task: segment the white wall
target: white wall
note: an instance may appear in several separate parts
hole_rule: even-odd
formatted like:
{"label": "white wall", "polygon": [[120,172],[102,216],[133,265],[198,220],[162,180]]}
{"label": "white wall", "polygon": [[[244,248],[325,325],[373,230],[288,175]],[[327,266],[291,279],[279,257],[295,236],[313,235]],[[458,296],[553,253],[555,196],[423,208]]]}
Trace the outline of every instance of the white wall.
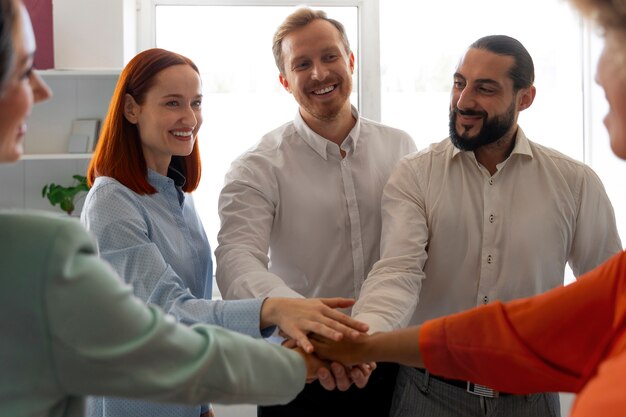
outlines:
{"label": "white wall", "polygon": [[53,20],[55,68],[60,69],[91,68],[122,68],[125,64],[136,52],[136,5],[135,0],[54,0],[53,9]]}

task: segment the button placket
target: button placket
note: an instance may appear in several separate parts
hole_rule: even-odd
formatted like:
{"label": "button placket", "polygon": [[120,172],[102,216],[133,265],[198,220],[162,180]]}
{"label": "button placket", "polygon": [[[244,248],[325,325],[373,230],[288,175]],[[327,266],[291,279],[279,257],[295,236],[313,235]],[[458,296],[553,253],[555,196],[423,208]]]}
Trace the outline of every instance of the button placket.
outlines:
{"label": "button placket", "polygon": [[497,279],[496,256],[498,255],[497,240],[498,227],[496,221],[497,217],[496,213],[500,210],[498,191],[493,177],[486,176],[483,180],[483,215],[482,234],[481,269],[476,300],[476,305],[488,304],[491,300],[492,292],[496,284]]}

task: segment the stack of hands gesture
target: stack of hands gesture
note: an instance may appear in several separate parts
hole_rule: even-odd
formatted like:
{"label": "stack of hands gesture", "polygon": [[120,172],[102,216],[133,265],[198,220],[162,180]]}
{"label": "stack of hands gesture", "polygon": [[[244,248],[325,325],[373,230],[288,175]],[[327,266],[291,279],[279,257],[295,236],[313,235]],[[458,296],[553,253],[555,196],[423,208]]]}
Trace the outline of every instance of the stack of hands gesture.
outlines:
{"label": "stack of hands gesture", "polygon": [[299,352],[304,359],[307,367],[307,383],[317,380],[327,390],[338,389],[345,392],[353,383],[361,389],[366,385],[372,372],[376,367],[376,362],[362,362],[357,359],[355,348],[368,338],[367,333],[369,326],[335,309],[352,307],[354,300],[343,298],[298,299],[280,298],[267,298],[264,303],[261,314],[261,329],[273,325],[279,326],[281,336],[286,338],[282,346]]}

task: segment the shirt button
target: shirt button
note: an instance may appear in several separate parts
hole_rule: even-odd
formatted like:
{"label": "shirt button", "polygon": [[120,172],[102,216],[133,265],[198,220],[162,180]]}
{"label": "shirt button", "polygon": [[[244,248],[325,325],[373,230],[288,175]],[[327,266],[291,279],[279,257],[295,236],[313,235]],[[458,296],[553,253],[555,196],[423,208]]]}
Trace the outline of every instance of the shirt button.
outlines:
{"label": "shirt button", "polygon": [[486,304],[490,301],[489,300],[488,296],[484,296],[483,299],[483,303]]}
{"label": "shirt button", "polygon": [[489,184],[492,185],[494,184],[494,182],[493,178],[490,178],[489,180]]}
{"label": "shirt button", "polygon": [[493,258],[492,255],[488,255],[487,259],[487,263],[490,264],[493,262]]}
{"label": "shirt button", "polygon": [[490,223],[494,223],[495,217],[492,213],[489,217],[489,221]]}

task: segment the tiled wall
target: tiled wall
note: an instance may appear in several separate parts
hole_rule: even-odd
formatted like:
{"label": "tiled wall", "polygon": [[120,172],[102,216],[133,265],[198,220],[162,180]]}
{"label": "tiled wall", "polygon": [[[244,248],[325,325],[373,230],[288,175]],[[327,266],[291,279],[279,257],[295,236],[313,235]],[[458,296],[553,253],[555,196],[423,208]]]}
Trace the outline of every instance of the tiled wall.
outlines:
{"label": "tiled wall", "polygon": [[[52,182],[66,186],[72,185],[74,174],[85,175],[90,156],[84,155],[67,154],[70,132],[73,120],[87,118],[104,119],[118,76],[116,71],[86,71],[63,71],[41,72],[44,79],[52,89],[53,95],[51,99],[34,107],[28,122],[28,129],[24,140],[25,156],[21,161],[13,164],[0,164],[0,208],[46,210],[62,213],[61,208],[51,206],[47,199],[42,198],[41,191],[44,185]],[[82,198],[79,198],[77,208],[82,207]]]}
{"label": "tiled wall", "polygon": [[[42,197],[41,192],[44,185],[53,182],[60,185],[68,186],[73,184],[73,175],[78,174],[85,175],[89,159],[55,159],[47,160],[37,159],[35,160],[23,160],[13,164],[0,164],[0,208],[45,210],[62,213],[58,206],[51,206],[47,199]],[[84,196],[77,198],[77,210],[75,214],[79,214]]]}

